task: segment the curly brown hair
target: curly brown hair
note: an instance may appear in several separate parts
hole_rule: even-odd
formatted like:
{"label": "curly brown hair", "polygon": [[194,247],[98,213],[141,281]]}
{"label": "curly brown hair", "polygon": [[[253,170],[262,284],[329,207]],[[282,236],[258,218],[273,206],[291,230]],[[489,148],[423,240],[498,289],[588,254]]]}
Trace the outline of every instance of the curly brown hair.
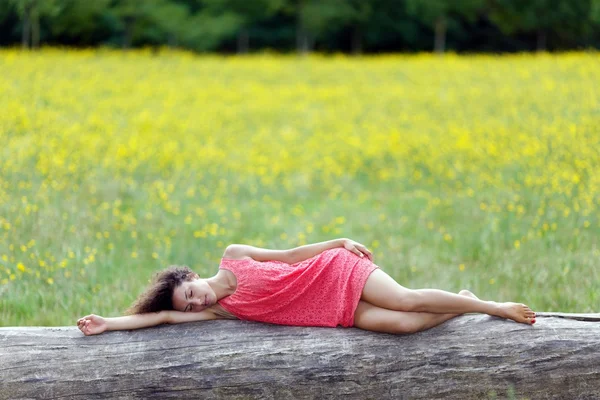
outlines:
{"label": "curly brown hair", "polygon": [[158,312],[164,310],[173,310],[173,305],[172,298],[174,289],[178,287],[182,282],[193,280],[195,273],[187,266],[172,265],[165,269],[156,273],[151,284],[136,300],[126,311],[126,314],[137,314],[154,312]]}

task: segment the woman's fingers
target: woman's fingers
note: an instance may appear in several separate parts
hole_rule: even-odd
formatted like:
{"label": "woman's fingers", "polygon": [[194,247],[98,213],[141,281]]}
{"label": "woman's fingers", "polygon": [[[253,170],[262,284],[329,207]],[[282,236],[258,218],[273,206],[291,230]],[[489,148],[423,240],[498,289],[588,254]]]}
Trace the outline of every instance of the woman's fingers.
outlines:
{"label": "woman's fingers", "polygon": [[368,258],[370,259],[371,257],[371,253],[365,248],[360,248],[361,252],[363,252],[367,257]]}
{"label": "woman's fingers", "polygon": [[91,315],[80,318],[77,322],[77,327],[86,335],[90,335],[91,323],[92,323],[91,318],[90,320]]}
{"label": "woman's fingers", "polygon": [[354,247],[353,247],[351,251],[355,254],[360,257],[364,257],[364,254],[361,253],[356,246]]}
{"label": "woman's fingers", "polygon": [[372,259],[372,253],[364,246],[362,245],[358,246],[358,247],[362,253],[363,253],[370,259]]}
{"label": "woman's fingers", "polygon": [[79,320],[78,318],[78,324],[81,323],[89,322],[95,315],[91,314],[80,318]]}
{"label": "woman's fingers", "polygon": [[366,253],[371,254],[371,253],[367,248],[366,246],[362,245],[361,246],[361,250],[365,251]]}

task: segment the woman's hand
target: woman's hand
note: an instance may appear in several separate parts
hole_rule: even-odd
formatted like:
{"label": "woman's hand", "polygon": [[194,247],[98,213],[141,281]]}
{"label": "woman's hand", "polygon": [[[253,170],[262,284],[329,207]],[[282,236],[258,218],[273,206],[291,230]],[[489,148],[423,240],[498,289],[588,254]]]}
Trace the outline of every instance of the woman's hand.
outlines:
{"label": "woman's hand", "polygon": [[343,242],[344,248],[345,248],[350,251],[351,251],[360,257],[363,258],[366,256],[370,261],[373,261],[373,257],[371,252],[363,245],[350,239],[344,239]]}
{"label": "woman's hand", "polygon": [[79,319],[77,323],[79,329],[86,335],[93,335],[102,333],[107,330],[107,325],[106,321],[103,317],[92,314],[86,316]]}

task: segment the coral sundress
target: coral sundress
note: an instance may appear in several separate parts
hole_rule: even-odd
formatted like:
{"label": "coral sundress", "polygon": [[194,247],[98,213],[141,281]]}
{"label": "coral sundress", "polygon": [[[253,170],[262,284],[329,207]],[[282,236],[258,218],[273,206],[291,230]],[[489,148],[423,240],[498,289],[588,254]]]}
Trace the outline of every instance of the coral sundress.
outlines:
{"label": "coral sundress", "polygon": [[256,261],[252,259],[236,259],[222,258],[219,268],[231,271],[237,278],[237,287],[235,293],[218,301],[223,308],[240,319],[285,325],[304,326],[321,326],[334,327],[338,325],[349,327],[354,325],[354,314],[359,302],[363,288],[369,275],[379,267],[368,259],[361,257],[342,247],[327,250],[309,259],[293,264],[276,261]]}

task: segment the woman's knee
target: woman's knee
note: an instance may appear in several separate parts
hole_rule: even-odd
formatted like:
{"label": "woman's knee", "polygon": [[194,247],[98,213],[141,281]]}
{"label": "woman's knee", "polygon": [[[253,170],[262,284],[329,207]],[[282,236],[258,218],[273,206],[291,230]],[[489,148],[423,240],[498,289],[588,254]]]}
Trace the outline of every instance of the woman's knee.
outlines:
{"label": "woman's knee", "polygon": [[423,320],[420,314],[392,310],[375,306],[367,302],[359,301],[355,314],[354,326],[363,329],[394,334],[414,333],[424,329]]}
{"label": "woman's knee", "polygon": [[422,311],[423,303],[422,298],[422,294],[414,290],[410,289],[403,290],[401,295],[397,296],[395,300],[396,306],[398,311],[415,312]]}
{"label": "woman's knee", "polygon": [[416,320],[411,318],[412,319],[400,319],[394,322],[390,327],[392,333],[399,334],[407,334],[419,332],[423,328],[422,324],[418,323]]}

